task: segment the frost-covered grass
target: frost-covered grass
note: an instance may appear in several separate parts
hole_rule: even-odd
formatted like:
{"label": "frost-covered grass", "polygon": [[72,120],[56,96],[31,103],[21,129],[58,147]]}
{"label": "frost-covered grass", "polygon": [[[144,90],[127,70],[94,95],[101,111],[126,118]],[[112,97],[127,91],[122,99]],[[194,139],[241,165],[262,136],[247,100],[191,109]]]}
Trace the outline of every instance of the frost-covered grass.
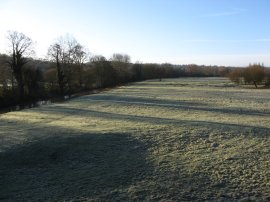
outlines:
{"label": "frost-covered grass", "polygon": [[270,91],[265,89],[248,89],[235,86],[226,79],[218,78],[183,78],[181,79],[167,79],[160,82],[156,80],[141,82],[97,94],[79,97],[68,102],[49,105],[0,115],[0,200],[6,201],[37,200],[61,201],[80,200],[105,200],[124,200],[163,200],[167,201],[182,200],[259,200],[270,201]]}

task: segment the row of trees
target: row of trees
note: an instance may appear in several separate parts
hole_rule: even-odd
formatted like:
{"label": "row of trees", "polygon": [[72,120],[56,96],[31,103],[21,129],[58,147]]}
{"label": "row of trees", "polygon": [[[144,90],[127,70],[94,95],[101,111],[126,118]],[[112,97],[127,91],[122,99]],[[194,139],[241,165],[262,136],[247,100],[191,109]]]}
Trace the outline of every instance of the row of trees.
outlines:
{"label": "row of trees", "polygon": [[251,84],[255,86],[255,88],[258,88],[258,85],[262,85],[266,87],[270,87],[270,70],[269,68],[265,68],[263,64],[251,64],[246,68],[236,68],[230,71],[229,76],[230,80],[238,84]]}
{"label": "row of trees", "polygon": [[102,56],[98,55],[90,55],[88,50],[78,42],[75,38],[68,35],[60,38],[48,48],[48,53],[46,59],[38,60],[32,58],[34,52],[33,41],[22,33],[14,31],[8,33],[8,38],[10,49],[9,54],[0,54],[0,107],[5,107],[21,103],[30,102],[40,99],[45,99],[55,97],[61,97],[65,95],[70,95],[82,91],[115,86],[129,82],[152,78],[157,78],[179,76],[180,71],[168,65],[146,64],[137,63],[132,65],[129,55],[123,54],[113,54],[109,60]]}
{"label": "row of trees", "polygon": [[[226,76],[231,72],[231,68],[214,66],[182,65],[173,65],[168,63],[160,64],[143,64],[139,62],[131,63],[130,55],[124,54],[114,54],[108,59],[101,55],[91,55],[88,50],[73,37],[68,35],[61,37],[54,43],[49,46],[48,53],[46,58],[37,60],[32,58],[34,52],[33,41],[22,33],[13,31],[8,33],[8,38],[10,51],[6,54],[0,54],[0,107],[5,107],[27,102],[32,102],[39,99],[45,99],[59,97],[93,89],[111,87],[124,84],[128,82],[139,81],[147,79],[155,79],[170,78],[184,76]],[[238,80],[232,76],[236,72],[234,70],[229,76],[234,80]]]}

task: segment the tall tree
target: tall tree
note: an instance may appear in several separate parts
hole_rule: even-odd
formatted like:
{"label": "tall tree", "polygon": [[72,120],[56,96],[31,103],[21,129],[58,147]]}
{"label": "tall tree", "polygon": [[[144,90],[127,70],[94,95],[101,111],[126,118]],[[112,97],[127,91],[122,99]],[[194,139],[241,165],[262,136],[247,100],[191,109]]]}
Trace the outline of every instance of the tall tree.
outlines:
{"label": "tall tree", "polygon": [[58,43],[54,43],[49,47],[48,54],[49,58],[54,62],[55,62],[57,71],[57,76],[60,93],[62,95],[64,94],[65,82],[65,76],[63,66],[63,50],[60,44]]}
{"label": "tall tree", "polygon": [[137,63],[133,64],[132,68],[133,76],[133,80],[137,81],[137,80],[139,81],[143,79],[142,72],[143,66],[144,65],[139,62],[135,62]]}
{"label": "tall tree", "polygon": [[115,53],[115,55],[114,53],[110,59],[111,63],[113,67],[116,71],[118,76],[117,81],[118,79],[118,83],[124,83],[130,81],[132,76],[131,77],[130,71],[131,73],[130,68],[131,68],[130,61],[131,60],[129,55],[125,54],[123,54]]}
{"label": "tall tree", "polygon": [[22,33],[20,33],[16,31],[9,31],[8,34],[8,40],[10,44],[11,49],[10,54],[10,59],[7,61],[12,70],[14,76],[17,82],[19,93],[20,99],[23,100],[25,96],[24,86],[23,73],[23,69],[24,65],[28,62],[28,58],[34,53],[33,46],[33,41],[28,37]]}
{"label": "tall tree", "polygon": [[93,56],[91,59],[91,63],[94,68],[96,77],[97,87],[100,88],[107,87],[115,85],[116,81],[116,72],[114,68],[112,66],[110,61],[106,60],[107,59],[103,56],[96,55],[98,56]]}
{"label": "tall tree", "polygon": [[77,43],[73,48],[73,61],[76,67],[76,71],[78,75],[78,80],[80,88],[82,88],[83,82],[83,68],[85,63],[89,58],[90,54],[89,53],[81,44]]}
{"label": "tall tree", "polygon": [[[72,90],[73,84],[76,83],[76,72],[79,72],[79,77],[78,79],[80,84],[82,84],[82,64],[84,63],[86,56],[86,51],[85,51],[83,46],[79,44],[75,38],[69,35],[65,35],[64,37],[62,36],[58,38],[57,42],[51,45],[48,51],[48,55],[51,60],[52,61],[56,63],[58,81],[59,87],[61,94],[65,94],[65,86],[66,88],[67,86],[69,94]],[[78,65],[79,70],[75,70],[76,65],[77,67]]]}

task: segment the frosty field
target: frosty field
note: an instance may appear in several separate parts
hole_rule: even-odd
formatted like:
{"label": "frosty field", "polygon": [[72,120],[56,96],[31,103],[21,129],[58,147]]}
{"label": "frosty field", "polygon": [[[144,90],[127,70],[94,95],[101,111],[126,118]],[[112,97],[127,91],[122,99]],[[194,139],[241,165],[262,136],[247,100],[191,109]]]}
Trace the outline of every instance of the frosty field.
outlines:
{"label": "frosty field", "polygon": [[166,201],[215,200],[242,200],[270,201],[270,91],[265,89],[252,89],[236,86],[224,78],[182,78],[178,79],[165,79],[161,81],[154,80],[136,83],[96,94],[79,97],[69,101],[0,115],[0,201],[45,201],[71,201],[80,200],[87,201],[146,200],[151,201],[162,200]]}

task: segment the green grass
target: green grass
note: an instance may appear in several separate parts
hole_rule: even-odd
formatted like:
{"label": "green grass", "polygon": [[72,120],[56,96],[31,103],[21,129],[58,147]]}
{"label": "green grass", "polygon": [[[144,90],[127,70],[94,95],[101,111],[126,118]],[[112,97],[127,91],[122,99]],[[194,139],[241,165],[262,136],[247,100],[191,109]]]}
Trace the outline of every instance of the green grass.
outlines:
{"label": "green grass", "polygon": [[59,201],[115,201],[119,200],[150,201],[162,200],[166,201],[217,200],[226,201],[243,200],[270,201],[270,91],[265,89],[249,89],[237,87],[225,78],[184,78],[182,79],[166,79],[161,82],[154,80],[137,83],[97,94],[79,97],[65,103],[54,104],[0,115],[0,201],[36,201],[40,200]]}

